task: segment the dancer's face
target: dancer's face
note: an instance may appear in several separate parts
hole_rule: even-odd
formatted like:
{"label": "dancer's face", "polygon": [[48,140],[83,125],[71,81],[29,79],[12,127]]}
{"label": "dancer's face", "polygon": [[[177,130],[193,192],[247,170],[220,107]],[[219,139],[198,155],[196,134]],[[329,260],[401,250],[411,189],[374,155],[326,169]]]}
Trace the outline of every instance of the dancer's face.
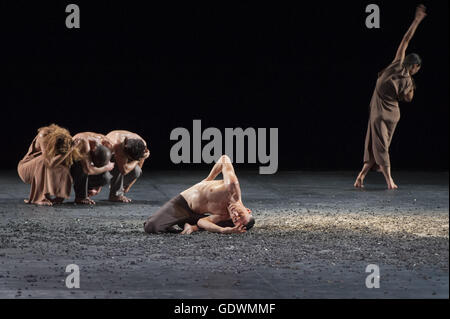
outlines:
{"label": "dancer's face", "polygon": [[415,74],[420,70],[421,66],[422,65],[416,64],[415,64],[411,67],[410,72],[410,74],[413,75]]}
{"label": "dancer's face", "polygon": [[243,204],[233,206],[230,210],[230,216],[235,226],[246,225],[249,221],[251,217],[251,210],[245,207]]}

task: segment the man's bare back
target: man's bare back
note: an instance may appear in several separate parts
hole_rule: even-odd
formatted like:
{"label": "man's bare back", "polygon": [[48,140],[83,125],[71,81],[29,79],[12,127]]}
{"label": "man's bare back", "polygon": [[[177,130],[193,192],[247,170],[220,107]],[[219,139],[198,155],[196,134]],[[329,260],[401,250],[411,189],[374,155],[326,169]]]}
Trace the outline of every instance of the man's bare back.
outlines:
{"label": "man's bare back", "polygon": [[181,193],[187,202],[190,208],[197,214],[205,214],[205,213],[222,216],[225,218],[229,219],[228,205],[231,199],[231,195],[227,186],[224,182],[224,180],[219,180],[207,181],[205,180],[198,183]]}
{"label": "man's bare back", "polygon": [[109,138],[108,138],[104,135],[99,133],[89,132],[81,132],[73,136],[73,140],[81,139],[85,139],[86,140],[91,144],[91,148],[93,148],[92,142],[93,143],[95,143],[103,145],[107,147],[111,150],[112,150],[113,144]]}
{"label": "man's bare back", "polygon": [[144,139],[137,134],[135,133],[124,130],[116,130],[108,133],[106,136],[113,144],[114,145],[121,144],[126,138],[131,139],[139,139],[143,141],[146,146],[146,143]]}

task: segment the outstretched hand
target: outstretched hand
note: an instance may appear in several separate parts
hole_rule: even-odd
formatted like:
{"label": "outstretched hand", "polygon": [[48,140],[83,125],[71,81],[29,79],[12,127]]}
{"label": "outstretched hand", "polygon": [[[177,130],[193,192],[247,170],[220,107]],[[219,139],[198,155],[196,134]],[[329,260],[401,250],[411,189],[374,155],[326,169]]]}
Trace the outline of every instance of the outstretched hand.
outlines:
{"label": "outstretched hand", "polygon": [[426,11],[426,7],[422,4],[416,8],[415,19],[419,21],[421,21],[427,16]]}
{"label": "outstretched hand", "polygon": [[222,229],[222,233],[225,234],[241,233],[245,233],[246,231],[246,229],[244,225],[237,225],[239,226],[229,227],[225,227]]}

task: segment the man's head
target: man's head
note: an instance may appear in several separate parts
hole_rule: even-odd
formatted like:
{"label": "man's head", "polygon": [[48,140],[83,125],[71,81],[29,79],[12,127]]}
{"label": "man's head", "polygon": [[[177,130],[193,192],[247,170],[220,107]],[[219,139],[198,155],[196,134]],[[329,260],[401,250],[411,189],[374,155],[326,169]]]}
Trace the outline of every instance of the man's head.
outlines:
{"label": "man's head", "polygon": [[408,54],[404,59],[403,64],[405,68],[409,71],[410,75],[414,75],[415,74],[419,71],[421,67],[422,61],[421,57],[418,54],[414,53],[410,53],[412,54]]}
{"label": "man's head", "polygon": [[112,156],[111,152],[106,146],[102,145],[97,145],[93,151],[91,153],[91,158],[93,163],[95,167],[102,167],[106,165],[110,162]]}
{"label": "man's head", "polygon": [[235,202],[237,203],[232,203],[228,206],[228,210],[231,218],[235,226],[239,226],[241,225],[245,226],[246,230],[247,230],[251,229],[254,225],[255,224],[255,220],[250,209],[246,208],[242,203],[243,202]]}
{"label": "man's head", "polygon": [[129,159],[133,161],[138,160],[139,160],[144,157],[146,149],[146,147],[144,143],[141,139],[132,139],[126,138],[123,143],[123,148],[124,152]]}

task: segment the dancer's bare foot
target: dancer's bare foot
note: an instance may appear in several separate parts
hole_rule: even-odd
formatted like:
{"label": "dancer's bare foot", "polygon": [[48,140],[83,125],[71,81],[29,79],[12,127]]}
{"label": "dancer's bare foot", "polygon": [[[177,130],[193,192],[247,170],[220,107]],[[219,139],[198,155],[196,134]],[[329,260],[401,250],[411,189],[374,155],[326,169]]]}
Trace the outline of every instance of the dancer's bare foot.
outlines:
{"label": "dancer's bare foot", "polygon": [[391,178],[389,183],[388,181],[388,189],[390,190],[394,189],[398,189],[398,187],[394,182],[392,178]]}
{"label": "dancer's bare foot", "polygon": [[185,234],[188,235],[198,230],[199,229],[195,226],[188,224],[190,223],[185,223],[183,231],[182,230],[181,234]]}
{"label": "dancer's bare foot", "polygon": [[44,200],[32,203],[38,206],[53,206],[53,203],[50,201],[46,199],[44,199]]}
{"label": "dancer's bare foot", "polygon": [[95,196],[95,195],[99,194],[102,188],[103,187],[99,187],[97,188],[89,189],[88,194],[89,197]]}
{"label": "dancer's bare foot", "polygon": [[54,204],[62,204],[64,200],[64,198],[57,197],[53,199],[50,199],[50,201]]}
{"label": "dancer's bare foot", "polygon": [[64,198],[58,197],[53,197],[49,194],[45,194],[46,200],[50,201],[53,204],[62,204],[62,203],[64,200]]}
{"label": "dancer's bare foot", "polygon": [[95,201],[94,201],[89,198],[76,198],[75,201],[76,204],[89,205],[95,205]]}
{"label": "dancer's bare foot", "polygon": [[113,196],[109,197],[109,201],[115,202],[130,203],[131,201],[132,200],[122,195],[120,196]]}
{"label": "dancer's bare foot", "polygon": [[364,188],[363,180],[365,180],[360,176],[358,176],[354,184],[354,187],[357,188]]}

